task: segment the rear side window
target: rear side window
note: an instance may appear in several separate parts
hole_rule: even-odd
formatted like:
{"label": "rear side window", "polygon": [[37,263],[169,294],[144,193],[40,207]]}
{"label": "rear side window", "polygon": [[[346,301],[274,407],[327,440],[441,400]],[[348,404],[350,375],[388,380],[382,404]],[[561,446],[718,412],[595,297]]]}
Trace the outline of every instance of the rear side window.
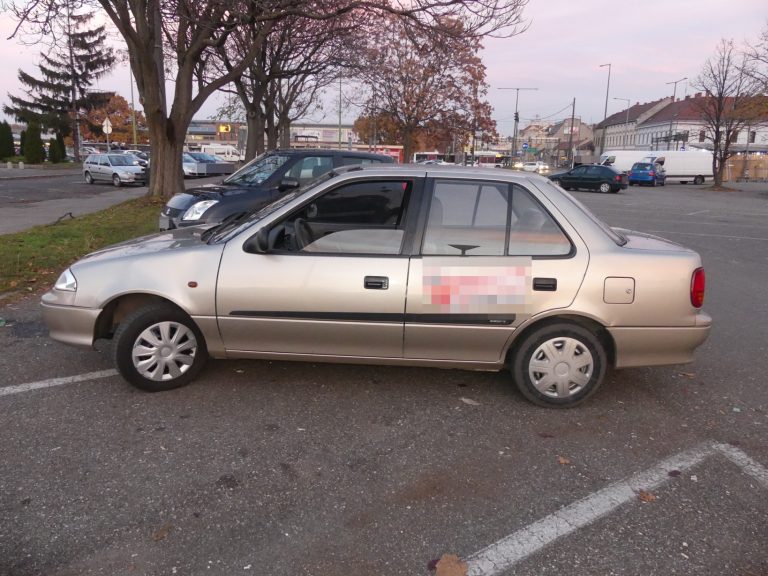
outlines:
{"label": "rear side window", "polygon": [[537,256],[568,255],[571,250],[571,243],[551,216],[525,188],[504,183],[439,180],[435,183],[422,250],[423,255],[450,255],[483,256],[520,255]]}
{"label": "rear side window", "polygon": [[373,158],[355,157],[347,156],[343,156],[341,160],[342,165],[365,165],[378,164],[382,163],[382,160]]}

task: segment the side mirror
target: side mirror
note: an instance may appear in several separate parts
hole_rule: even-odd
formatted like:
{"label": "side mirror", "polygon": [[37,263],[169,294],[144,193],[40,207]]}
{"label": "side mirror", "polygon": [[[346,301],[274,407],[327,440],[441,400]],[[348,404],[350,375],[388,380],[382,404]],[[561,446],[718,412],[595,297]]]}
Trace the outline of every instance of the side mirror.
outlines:
{"label": "side mirror", "polygon": [[244,244],[243,248],[246,253],[256,253],[261,254],[268,253],[269,249],[269,230],[266,228],[261,228],[256,234],[248,239]]}
{"label": "side mirror", "polygon": [[282,192],[293,189],[297,188],[301,185],[298,180],[293,178],[285,178],[280,181],[278,186],[278,190]]}

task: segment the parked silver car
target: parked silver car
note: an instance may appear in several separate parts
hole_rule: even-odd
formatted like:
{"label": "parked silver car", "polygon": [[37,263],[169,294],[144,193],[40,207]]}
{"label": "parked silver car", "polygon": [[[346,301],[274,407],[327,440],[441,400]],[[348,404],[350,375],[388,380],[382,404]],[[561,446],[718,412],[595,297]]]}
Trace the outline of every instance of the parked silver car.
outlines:
{"label": "parked silver car", "polygon": [[83,175],[86,182],[92,184],[97,181],[107,181],[118,187],[124,184],[134,183],[145,184],[147,180],[146,168],[140,165],[134,155],[121,153],[106,153],[102,154],[89,154],[83,164]]}
{"label": "parked silver car", "polygon": [[392,165],[349,169],[339,174],[332,172],[251,214],[213,226],[177,229],[134,240],[90,254],[64,271],[53,288],[42,297],[43,315],[53,339],[89,348],[97,339],[111,339],[116,366],[125,379],[146,391],[168,390],[188,383],[200,373],[207,358],[247,358],[423,366],[485,370],[509,369],[520,392],[536,404],[561,407],[576,405],[598,390],[608,366],[617,368],[689,362],[710,331],[711,318],[703,311],[704,273],[698,253],[652,235],[609,228],[569,194],[540,175],[457,167]]}

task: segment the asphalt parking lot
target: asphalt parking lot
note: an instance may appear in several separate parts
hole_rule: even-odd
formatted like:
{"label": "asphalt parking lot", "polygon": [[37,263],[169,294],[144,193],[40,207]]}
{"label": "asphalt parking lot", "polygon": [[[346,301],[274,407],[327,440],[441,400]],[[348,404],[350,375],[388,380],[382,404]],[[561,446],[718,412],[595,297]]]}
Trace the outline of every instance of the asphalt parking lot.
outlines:
{"label": "asphalt parking lot", "polygon": [[768,225],[768,184],[752,184],[737,192],[714,192],[699,186],[634,187],[616,195],[576,192],[576,196],[612,225],[654,232],[700,252],[707,272],[706,310],[715,318],[713,332],[691,365],[614,371],[591,401],[573,410],[557,411],[533,407],[516,392],[507,374],[406,368],[214,360],[192,386],[153,396],[131,388],[113,373],[109,354],[72,349],[48,340],[34,297],[0,307],[0,431],[0,574],[13,576],[113,574],[426,575],[439,557],[455,553],[473,575],[716,574],[763,576],[768,573],[768,327]]}

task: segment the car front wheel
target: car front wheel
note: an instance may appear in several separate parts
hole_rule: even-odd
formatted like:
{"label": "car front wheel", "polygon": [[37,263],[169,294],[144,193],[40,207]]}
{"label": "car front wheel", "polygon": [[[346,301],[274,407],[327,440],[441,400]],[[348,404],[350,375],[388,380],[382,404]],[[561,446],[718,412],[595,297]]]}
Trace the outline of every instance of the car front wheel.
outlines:
{"label": "car front wheel", "polygon": [[118,370],[127,381],[140,389],[151,392],[165,391],[185,385],[192,381],[202,369],[208,356],[204,338],[198,327],[186,313],[169,305],[162,305],[145,306],[133,312],[122,321],[115,332],[113,346],[113,357]]}
{"label": "car front wheel", "polygon": [[94,182],[94,180],[90,172],[86,172],[84,176],[85,182],[88,184],[93,184]]}
{"label": "car front wheel", "polygon": [[543,326],[527,335],[516,349],[511,367],[513,378],[519,390],[528,400],[540,406],[565,408],[574,406],[582,402],[597,391],[603,380],[606,370],[607,356],[603,345],[593,332],[579,325],[567,323],[557,323]]}
{"label": "car front wheel", "polygon": [[605,182],[602,182],[599,187],[599,191],[602,193],[608,193],[611,191],[611,187],[609,183]]}
{"label": "car front wheel", "polygon": [[123,184],[118,174],[113,174],[112,181],[112,182],[115,187],[119,187]]}

